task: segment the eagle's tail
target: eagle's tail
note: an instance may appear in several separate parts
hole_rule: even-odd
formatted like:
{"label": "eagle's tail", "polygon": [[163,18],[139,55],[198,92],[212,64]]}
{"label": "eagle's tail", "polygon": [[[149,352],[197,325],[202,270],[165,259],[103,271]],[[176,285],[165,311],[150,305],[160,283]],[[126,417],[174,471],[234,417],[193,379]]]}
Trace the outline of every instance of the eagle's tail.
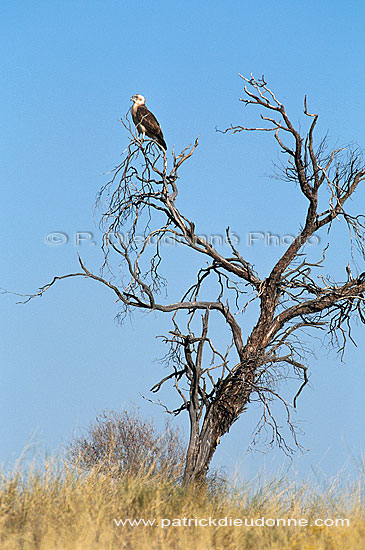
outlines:
{"label": "eagle's tail", "polygon": [[165,141],[163,137],[159,136],[157,136],[156,139],[157,143],[166,151],[167,151],[167,146]]}

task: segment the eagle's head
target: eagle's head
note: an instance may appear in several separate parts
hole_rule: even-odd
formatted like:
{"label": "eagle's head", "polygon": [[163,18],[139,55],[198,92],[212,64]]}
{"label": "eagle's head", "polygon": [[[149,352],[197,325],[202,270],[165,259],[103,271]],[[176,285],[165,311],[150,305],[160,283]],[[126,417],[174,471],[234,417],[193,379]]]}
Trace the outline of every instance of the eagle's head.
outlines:
{"label": "eagle's head", "polygon": [[145,97],[139,94],[136,94],[131,97],[131,101],[138,105],[144,105],[145,103]]}

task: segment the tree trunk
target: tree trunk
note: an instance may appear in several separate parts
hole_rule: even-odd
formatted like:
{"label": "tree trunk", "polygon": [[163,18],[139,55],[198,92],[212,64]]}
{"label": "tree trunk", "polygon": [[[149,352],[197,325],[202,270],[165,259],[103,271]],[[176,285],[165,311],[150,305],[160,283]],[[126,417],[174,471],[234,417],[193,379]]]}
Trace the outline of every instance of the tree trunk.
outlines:
{"label": "tree trunk", "polygon": [[196,420],[191,425],[191,430],[189,446],[187,451],[183,481],[184,485],[195,483],[205,483],[210,463],[221,437],[228,432],[230,428],[244,410],[251,394],[253,371],[252,366],[248,374],[246,371],[244,378],[242,368],[237,371],[233,376],[226,379],[215,402],[209,406],[206,412],[202,428],[199,434],[199,426]]}

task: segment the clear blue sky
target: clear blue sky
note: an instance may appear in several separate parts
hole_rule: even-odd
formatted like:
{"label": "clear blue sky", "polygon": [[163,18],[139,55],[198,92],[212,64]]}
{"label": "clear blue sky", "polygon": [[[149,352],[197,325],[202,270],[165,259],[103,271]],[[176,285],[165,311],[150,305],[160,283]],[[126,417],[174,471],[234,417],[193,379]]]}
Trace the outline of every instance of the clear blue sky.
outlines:
{"label": "clear blue sky", "polygon": [[[308,96],[310,110],[320,113],[320,130],[337,143],[355,142],[364,147],[363,101],[365,90],[363,66],[365,9],[363,2],[321,1],[212,2],[36,1],[3,1],[0,8],[1,76],[1,172],[2,190],[1,287],[20,292],[32,292],[56,275],[77,269],[77,250],[92,268],[101,261],[94,203],[96,194],[127,143],[127,136],[117,119],[126,113],[132,93],[143,93],[160,121],[171,152],[172,144],[179,150],[200,135],[200,147],[182,174],[180,206],[194,219],[202,232],[222,233],[228,225],[241,236],[241,250],[263,274],[284,247],[247,247],[245,238],[250,230],[290,235],[298,227],[306,206],[296,190],[267,177],[279,154],[269,135],[222,135],[214,130],[255,118],[238,100],[242,95],[242,83],[237,73],[263,75],[287,106],[295,123],[300,119],[304,94]],[[155,360],[165,352],[155,337],[168,323],[156,316],[137,315],[121,327],[113,320],[118,311],[111,293],[94,283],[70,279],[27,305],[16,305],[13,295],[1,296],[1,306],[0,463],[15,460],[36,429],[36,440],[51,451],[70,439],[75,428],[83,428],[104,408],[119,409],[133,402],[142,406],[142,412],[162,424],[162,411],[141,399],[162,372]],[[296,460],[294,468],[302,475],[318,465],[327,474],[334,474],[350,456],[359,457],[364,430],[363,403],[365,346],[361,327],[357,329],[359,348],[349,348],[342,365],[335,354],[327,355],[320,344],[312,364],[311,388],[306,389],[300,400],[297,417],[306,433],[301,442],[311,451]],[[245,455],[258,412],[253,410],[237,422],[218,448],[214,465],[226,465],[231,472],[237,464],[243,476],[254,473],[258,465],[273,471],[286,460],[278,453]],[[45,235],[57,231],[69,235],[69,243],[57,246],[45,245]],[[77,248],[73,241],[76,231],[93,232],[96,244],[83,243]],[[189,265],[179,265],[174,272],[177,284],[190,275]],[[341,238],[334,245],[334,260],[345,255]],[[354,200],[361,212],[364,206],[365,191],[360,189]],[[277,213],[285,196],[285,211]]]}

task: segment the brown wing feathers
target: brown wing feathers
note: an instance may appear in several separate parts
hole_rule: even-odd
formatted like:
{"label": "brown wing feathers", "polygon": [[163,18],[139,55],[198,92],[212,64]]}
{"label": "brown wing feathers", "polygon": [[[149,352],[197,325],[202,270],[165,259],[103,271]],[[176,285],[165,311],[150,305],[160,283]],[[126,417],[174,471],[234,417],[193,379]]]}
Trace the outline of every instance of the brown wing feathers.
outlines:
{"label": "brown wing feathers", "polygon": [[149,111],[145,105],[140,105],[136,110],[135,117],[133,117],[135,123],[137,128],[138,132],[144,132],[150,138],[155,140],[167,151],[167,147],[163,135],[162,131],[158,122],[155,116]]}

